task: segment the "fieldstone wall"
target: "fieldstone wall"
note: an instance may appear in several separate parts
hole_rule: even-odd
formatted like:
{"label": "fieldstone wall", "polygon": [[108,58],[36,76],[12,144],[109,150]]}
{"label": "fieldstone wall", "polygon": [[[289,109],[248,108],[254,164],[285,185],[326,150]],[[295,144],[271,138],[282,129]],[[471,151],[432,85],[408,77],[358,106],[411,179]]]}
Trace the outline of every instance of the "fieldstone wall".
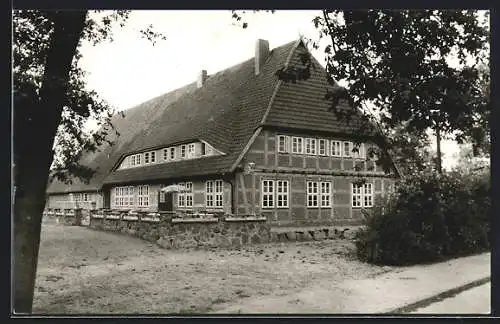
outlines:
{"label": "fieldstone wall", "polygon": [[157,213],[131,215],[127,213],[92,213],[90,220],[90,228],[100,230],[124,233],[133,236],[155,243],[165,248],[210,247],[238,247],[243,245],[270,242],[271,238],[270,226],[265,218],[249,217],[244,218],[222,217],[176,218],[172,215]]}

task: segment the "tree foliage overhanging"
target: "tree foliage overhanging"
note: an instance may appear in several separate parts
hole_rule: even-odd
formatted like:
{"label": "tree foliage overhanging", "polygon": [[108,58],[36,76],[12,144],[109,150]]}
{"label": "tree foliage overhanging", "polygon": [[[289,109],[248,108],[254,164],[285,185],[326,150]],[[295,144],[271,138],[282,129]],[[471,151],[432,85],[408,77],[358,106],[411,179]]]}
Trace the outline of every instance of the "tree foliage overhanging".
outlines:
{"label": "tree foliage overhanging", "polygon": [[[101,11],[97,10],[87,14],[84,28],[71,66],[69,83],[61,116],[61,120],[54,143],[54,160],[51,171],[51,176],[63,181],[71,182],[71,177],[75,176],[85,181],[89,179],[95,171],[85,166],[80,163],[82,156],[85,152],[92,152],[97,150],[105,143],[111,144],[114,136],[118,135],[111,122],[111,118],[116,112],[97,92],[88,88],[85,78],[86,73],[78,63],[82,57],[81,46],[84,41],[94,45],[103,42],[113,40],[113,34],[116,28],[123,28],[128,20],[130,12],[126,10],[108,11]],[[44,70],[55,22],[61,13],[57,11],[17,10],[13,12],[13,51],[14,97],[16,101],[23,100],[30,100],[35,104],[40,101],[40,91],[44,75]],[[165,39],[165,36],[153,30],[153,26],[149,25],[139,31],[140,35],[155,44],[158,39]],[[97,129],[92,129],[87,126],[89,122],[93,122]]]}
{"label": "tree foliage overhanging", "polygon": [[[488,119],[489,103],[489,93],[484,92],[484,79],[488,53],[489,35],[488,26],[481,22],[479,12],[472,10],[389,10],[328,11],[324,10],[322,17],[318,17],[313,21],[320,32],[320,38],[327,37],[330,42],[325,49],[328,74],[348,83],[348,92],[354,107],[363,109],[363,104],[372,103],[379,114],[382,124],[391,128],[406,123],[408,129],[422,132],[430,128],[439,127],[443,133],[454,134],[456,140],[462,141],[473,134],[476,128],[484,126],[483,121]],[[454,56],[456,60],[455,65],[450,61]]]}

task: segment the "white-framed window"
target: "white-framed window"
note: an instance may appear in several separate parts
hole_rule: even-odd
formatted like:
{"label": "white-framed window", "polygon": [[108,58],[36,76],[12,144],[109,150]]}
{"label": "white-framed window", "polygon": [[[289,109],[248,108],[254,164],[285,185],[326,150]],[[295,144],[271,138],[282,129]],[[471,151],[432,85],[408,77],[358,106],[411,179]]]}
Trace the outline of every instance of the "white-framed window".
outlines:
{"label": "white-framed window", "polygon": [[344,141],[346,142],[343,142],[343,156],[346,157],[351,157],[352,155],[352,143],[348,141]]}
{"label": "white-framed window", "polygon": [[149,164],[150,162],[150,154],[151,153],[147,152],[145,153],[144,154],[144,164]]}
{"label": "white-framed window", "polygon": [[193,183],[191,182],[185,182],[177,184],[185,189],[181,192],[177,193],[177,195],[178,207],[183,208],[192,208],[193,206]]}
{"label": "white-framed window", "polygon": [[352,183],[352,207],[373,207],[373,187],[372,183],[356,184]]}
{"label": "white-framed window", "polygon": [[316,155],[316,139],[312,138],[305,138],[305,154],[314,155]]}
{"label": "white-framed window", "polygon": [[163,161],[167,161],[168,159],[168,150],[169,149],[165,148],[163,150]]}
{"label": "white-framed window", "polygon": [[320,198],[321,196],[320,205],[322,207],[331,207],[332,193],[331,186],[331,182],[320,182]]}
{"label": "white-framed window", "polygon": [[187,208],[192,208],[193,206],[193,183],[191,182],[186,182],[185,185],[185,204]]}
{"label": "white-framed window", "polygon": [[308,181],[307,184],[307,207],[313,208],[317,208],[318,206],[318,182],[312,181]]}
{"label": "white-framed window", "polygon": [[169,157],[170,155],[170,160],[175,160],[176,156],[176,151],[175,147],[170,147],[169,150],[170,154]]}
{"label": "white-framed window", "polygon": [[180,148],[180,158],[186,158],[186,145],[181,145]]}
{"label": "white-framed window", "polygon": [[289,136],[281,135],[279,135],[278,138],[278,152],[281,153],[288,153],[289,151]]}
{"label": "white-framed window", "polygon": [[331,143],[331,156],[338,156],[338,157],[342,156],[342,142],[340,141],[336,141],[332,140]]}
{"label": "white-framed window", "polygon": [[353,146],[353,152],[352,152],[353,157],[357,159],[361,159],[365,158],[365,147],[363,143],[359,144],[355,149]]}
{"label": "white-framed window", "polygon": [[188,158],[192,158],[195,157],[195,145],[194,143],[190,143],[189,145],[188,143],[187,150],[187,156]]}
{"label": "white-framed window", "polygon": [[[178,207],[182,208],[186,207],[186,203],[184,191],[183,193],[182,191],[177,193],[177,203]],[[185,183],[179,183],[178,185],[182,188],[186,187],[185,186]]]}
{"label": "white-framed window", "polygon": [[289,182],[286,180],[277,180],[276,183],[276,207],[279,208],[288,208],[289,206]]}
{"label": "white-framed window", "polygon": [[319,139],[318,142],[318,154],[322,156],[327,156],[328,154],[328,144],[327,146],[328,141],[325,139]]}
{"label": "white-framed window", "polygon": [[214,206],[214,181],[210,180],[211,181],[206,181],[205,186],[205,204],[207,208],[215,207]]}
{"label": "white-framed window", "polygon": [[154,151],[150,152],[150,161],[151,163],[155,163],[156,161],[156,153],[157,152]]}
{"label": "white-framed window", "polygon": [[137,194],[138,204],[136,204],[140,207],[148,207],[149,205],[149,186],[147,185],[141,185],[137,187]]}
{"label": "white-framed window", "polygon": [[[133,206],[134,204],[134,187],[129,186],[127,187],[115,187],[114,189],[115,195],[114,200],[115,198],[115,205],[119,207]],[[83,199],[85,199],[85,196],[83,196]]]}
{"label": "white-framed window", "polygon": [[292,137],[292,153],[298,154],[302,154],[303,152],[303,138],[299,137]]}
{"label": "white-framed window", "polygon": [[223,181],[221,180],[216,180],[215,183],[215,207],[223,207]]}
{"label": "white-framed window", "polygon": [[273,208],[274,206],[274,180],[262,180],[262,191],[261,189],[262,195],[262,208]]}
{"label": "white-framed window", "polygon": [[135,166],[136,164],[136,162],[135,155],[133,155],[129,157],[130,161],[130,166]]}
{"label": "white-framed window", "polygon": [[135,155],[136,165],[141,165],[142,163],[142,154],[137,154]]}
{"label": "white-framed window", "polygon": [[86,202],[90,201],[90,195],[87,193],[83,193],[83,201]]}

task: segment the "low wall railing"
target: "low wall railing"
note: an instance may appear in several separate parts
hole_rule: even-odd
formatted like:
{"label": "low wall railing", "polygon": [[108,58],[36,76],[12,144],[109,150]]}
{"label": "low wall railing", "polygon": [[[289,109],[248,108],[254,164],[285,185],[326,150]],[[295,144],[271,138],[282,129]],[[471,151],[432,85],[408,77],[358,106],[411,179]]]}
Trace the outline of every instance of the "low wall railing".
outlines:
{"label": "low wall railing", "polygon": [[191,223],[195,222],[208,223],[223,221],[231,222],[244,221],[266,221],[266,217],[258,216],[253,214],[245,215],[237,215],[227,214],[223,212],[218,212],[202,211],[196,212],[176,211],[172,212],[166,211],[153,212],[130,210],[121,210],[100,209],[89,211],[91,219],[101,219],[133,221],[155,222],[168,221],[172,223]]}

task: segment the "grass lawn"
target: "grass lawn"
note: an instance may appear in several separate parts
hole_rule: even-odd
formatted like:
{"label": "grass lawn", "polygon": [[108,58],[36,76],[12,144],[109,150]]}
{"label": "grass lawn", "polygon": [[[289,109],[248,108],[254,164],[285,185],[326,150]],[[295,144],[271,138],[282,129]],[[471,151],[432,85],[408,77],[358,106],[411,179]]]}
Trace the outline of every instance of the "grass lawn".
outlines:
{"label": "grass lawn", "polygon": [[266,295],[287,295],[309,286],[324,283],[330,284],[353,278],[362,279],[382,273],[386,268],[361,263],[353,259],[353,245],[350,241],[335,240],[281,244],[283,243],[255,245],[236,250],[221,249],[203,250],[197,249],[167,250],[142,240],[118,234],[96,231],[83,227],[76,227],[45,223],[42,228],[38,269],[33,312],[39,314],[69,314],[200,313],[216,311],[247,298],[255,298]]}

